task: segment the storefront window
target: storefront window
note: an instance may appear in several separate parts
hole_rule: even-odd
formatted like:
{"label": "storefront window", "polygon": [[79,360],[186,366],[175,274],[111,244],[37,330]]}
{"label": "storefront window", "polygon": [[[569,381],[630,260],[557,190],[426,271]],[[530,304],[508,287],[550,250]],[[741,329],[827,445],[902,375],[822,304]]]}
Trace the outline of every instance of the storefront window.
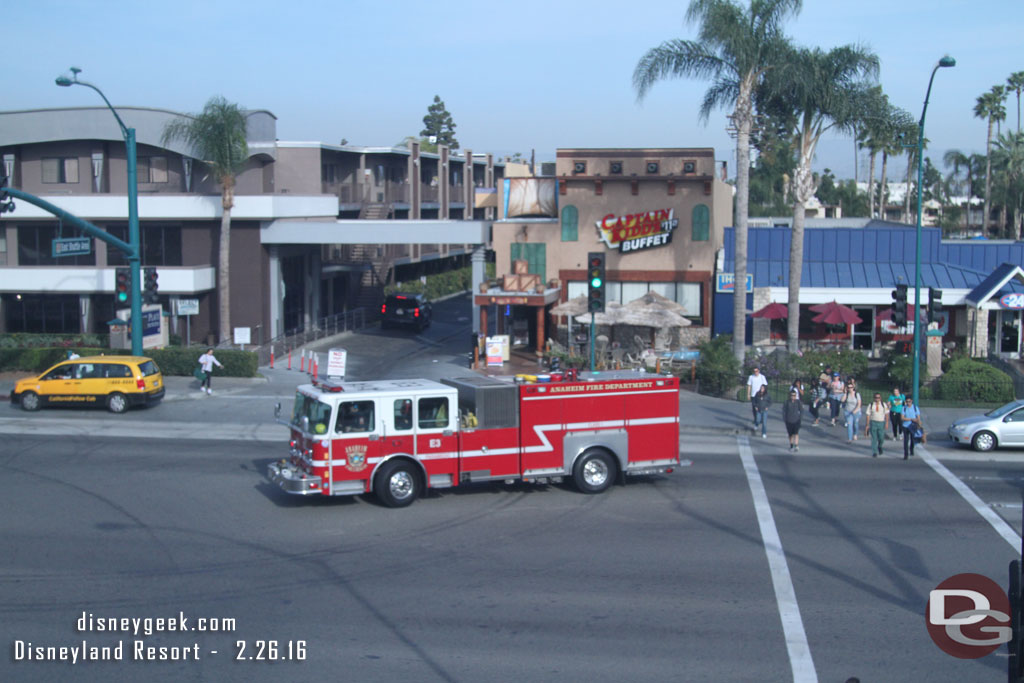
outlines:
{"label": "storefront window", "polygon": [[685,307],[684,317],[699,319],[702,314],[701,306],[702,302],[701,290],[702,284],[695,282],[684,282],[682,283],[676,283],[676,290],[675,301]]}

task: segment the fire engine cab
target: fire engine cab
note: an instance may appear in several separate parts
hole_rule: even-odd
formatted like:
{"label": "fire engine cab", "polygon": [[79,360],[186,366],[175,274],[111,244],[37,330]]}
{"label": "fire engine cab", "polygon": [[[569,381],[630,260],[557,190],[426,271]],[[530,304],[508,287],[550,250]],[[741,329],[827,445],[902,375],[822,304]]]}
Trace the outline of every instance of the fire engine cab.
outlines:
{"label": "fire engine cab", "polygon": [[269,477],[286,492],[302,495],[354,495],[373,492],[386,506],[409,506],[425,489],[454,487],[468,482],[496,481],[558,482],[568,476],[582,493],[601,493],[622,475],[647,475],[672,472],[679,463],[679,386],[677,378],[632,372],[589,373],[568,381],[514,383],[477,375],[437,381],[421,379],[350,382],[317,382],[298,387],[290,422],[290,457],[269,465]]}

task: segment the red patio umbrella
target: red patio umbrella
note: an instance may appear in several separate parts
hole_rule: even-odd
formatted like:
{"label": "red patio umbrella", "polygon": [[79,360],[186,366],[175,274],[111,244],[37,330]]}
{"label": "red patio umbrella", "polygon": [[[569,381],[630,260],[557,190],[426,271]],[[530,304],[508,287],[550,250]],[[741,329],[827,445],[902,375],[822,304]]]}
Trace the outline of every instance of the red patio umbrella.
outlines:
{"label": "red patio umbrella", "polygon": [[750,315],[754,318],[762,318],[770,320],[788,318],[788,307],[783,303],[773,302],[758,310]]}
{"label": "red patio umbrella", "polygon": [[820,313],[824,311],[829,305],[836,303],[835,301],[831,302],[819,304],[808,306],[809,310],[816,313]]}
{"label": "red patio umbrella", "polygon": [[812,320],[817,323],[822,323],[834,325],[850,325],[862,322],[860,316],[851,308],[833,301],[823,305],[823,310],[816,316]]}

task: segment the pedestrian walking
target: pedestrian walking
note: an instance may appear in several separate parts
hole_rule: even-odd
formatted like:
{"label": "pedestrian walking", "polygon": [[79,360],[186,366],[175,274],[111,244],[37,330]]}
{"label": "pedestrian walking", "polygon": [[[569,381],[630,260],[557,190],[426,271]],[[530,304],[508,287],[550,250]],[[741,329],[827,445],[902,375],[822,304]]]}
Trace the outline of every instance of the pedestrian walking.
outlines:
{"label": "pedestrian walking", "polygon": [[201,384],[200,390],[212,396],[211,380],[213,367],[214,364],[223,369],[223,365],[215,358],[212,348],[208,348],[205,353],[200,356],[198,361],[205,376]]}
{"label": "pedestrian walking", "polygon": [[920,409],[915,405],[912,397],[906,397],[904,403],[902,414],[902,427],[904,446],[904,461],[914,454],[914,447],[917,441],[923,438],[923,428]]}
{"label": "pedestrian walking", "polygon": [[862,409],[862,401],[860,393],[857,391],[855,381],[851,379],[847,384],[842,397],[843,412],[847,428],[848,444],[858,439],[858,427]]}
{"label": "pedestrian walking", "polygon": [[887,400],[889,407],[892,432],[892,440],[896,441],[902,435],[902,414],[905,398],[898,387],[895,387]]}
{"label": "pedestrian walking", "polygon": [[844,385],[838,372],[833,374],[829,387],[829,402],[831,421],[832,426],[836,426],[836,420],[839,415],[840,407],[844,390]]}
{"label": "pedestrian walking", "polygon": [[889,413],[888,407],[882,400],[881,394],[876,393],[866,411],[866,422],[865,435],[870,437],[872,453],[872,457],[877,457],[882,454],[886,432],[886,426]]}
{"label": "pedestrian walking", "polygon": [[766,384],[764,384],[753,398],[752,403],[754,414],[754,427],[761,426],[761,437],[766,439],[766,428],[767,412],[771,402]]}
{"label": "pedestrian walking", "polygon": [[799,432],[802,420],[802,404],[799,393],[796,389],[791,389],[788,400],[783,405],[783,420],[788,434],[790,451],[795,452],[799,452]]}
{"label": "pedestrian walking", "polygon": [[809,411],[814,419],[813,426],[818,426],[822,410],[828,407],[828,396],[827,383],[819,382],[812,393]]}
{"label": "pedestrian walking", "polygon": [[[759,394],[761,388],[767,386],[767,379],[760,371],[759,367],[754,366],[752,374],[748,376],[746,385],[747,387],[747,400],[753,403],[753,399]],[[757,411],[752,404],[752,409],[754,416],[755,428],[758,423]]]}
{"label": "pedestrian walking", "polygon": [[796,377],[792,382],[790,388],[790,392],[796,390],[799,400],[803,401],[804,388],[803,383]]}

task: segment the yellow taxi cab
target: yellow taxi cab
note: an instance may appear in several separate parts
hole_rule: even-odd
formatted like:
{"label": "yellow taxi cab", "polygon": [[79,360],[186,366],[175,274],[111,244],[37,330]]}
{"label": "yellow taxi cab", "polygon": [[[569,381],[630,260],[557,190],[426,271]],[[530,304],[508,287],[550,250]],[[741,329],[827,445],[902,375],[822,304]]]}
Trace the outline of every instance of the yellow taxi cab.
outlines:
{"label": "yellow taxi cab", "polygon": [[10,396],[12,404],[18,402],[25,411],[34,411],[45,405],[56,406],[102,406],[114,413],[122,413],[131,406],[152,404],[163,398],[165,390],[162,374],[156,363],[150,358],[133,356],[94,356],[74,358],[60,362],[40,375],[18,381]]}

